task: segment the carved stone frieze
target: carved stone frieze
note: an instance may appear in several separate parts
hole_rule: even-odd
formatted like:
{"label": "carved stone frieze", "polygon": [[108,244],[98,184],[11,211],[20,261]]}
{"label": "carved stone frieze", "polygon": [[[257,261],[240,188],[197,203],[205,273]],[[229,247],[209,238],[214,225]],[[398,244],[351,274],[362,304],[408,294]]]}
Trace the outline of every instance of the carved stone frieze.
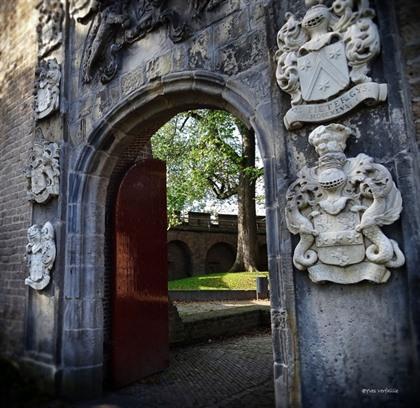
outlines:
{"label": "carved stone frieze", "polygon": [[40,58],[47,56],[50,52],[58,47],[62,44],[62,26],[65,12],[62,2],[59,0],[43,0],[38,7],[39,13],[39,22],[37,27],[38,37],[38,53]]}
{"label": "carved stone frieze", "polygon": [[168,5],[167,0],[125,0],[119,1],[101,0],[79,1],[75,0],[73,4],[73,15],[77,17],[77,21],[83,24],[91,24],[85,44],[82,66],[82,75],[84,83],[89,83],[98,72],[102,83],[109,82],[116,75],[118,68],[118,56],[121,49],[128,46],[134,42],[143,38],[149,33],[164,25],[167,29],[170,39],[175,43],[180,42],[188,38],[192,32],[190,22],[194,19],[200,18],[204,13],[212,11],[224,1],[218,0],[184,0],[184,7],[178,8]]}
{"label": "carved stone frieze", "polygon": [[59,189],[60,167],[59,163],[60,149],[57,143],[47,141],[42,138],[35,141],[30,157],[30,162],[28,167],[26,170],[26,175],[28,182],[28,196],[30,200],[41,204],[48,202],[51,198],[59,195]]}
{"label": "carved stone frieze", "polygon": [[36,71],[35,96],[35,112],[37,119],[43,119],[59,109],[60,97],[61,68],[56,59],[50,59],[48,60],[41,60]]}
{"label": "carved stone frieze", "polygon": [[377,27],[373,20],[375,13],[369,6],[369,0],[334,0],[330,9],[320,0],[306,0],[306,4],[309,8],[302,20],[290,13],[286,13],[286,22],[277,34],[278,50],[276,54],[277,66],[276,76],[279,87],[291,96],[292,107],[285,116],[284,121],[288,129],[298,128],[305,122],[317,123],[336,118],[348,112],[362,102],[370,104],[385,101],[387,96],[387,85],[373,82],[369,75],[369,63],[380,53],[380,40]]}
{"label": "carved stone frieze", "polygon": [[347,158],[344,153],[347,138],[351,135],[351,129],[340,124],[333,124],[326,126],[319,126],[309,135],[309,143],[314,146],[319,156],[318,165],[312,168],[304,167],[298,174],[298,179],[289,187],[287,195],[286,218],[288,228],[291,233],[300,235],[300,240],[294,251],[293,263],[298,270],[308,270],[311,280],[315,282],[329,281],[344,284],[356,283],[365,280],[380,283],[386,282],[391,275],[387,268],[396,268],[404,265],[405,259],[396,241],[386,237],[379,227],[392,224],[398,219],[402,210],[402,198],[388,170],[365,154],[360,154],[353,158]]}
{"label": "carved stone frieze", "polygon": [[50,222],[46,222],[43,226],[38,225],[34,225],[29,228],[27,233],[28,239],[28,243],[26,247],[26,255],[27,265],[29,272],[29,276],[25,280],[25,284],[37,290],[42,290],[50,283],[50,272],[54,264],[56,256],[56,249],[54,233],[54,227]]}

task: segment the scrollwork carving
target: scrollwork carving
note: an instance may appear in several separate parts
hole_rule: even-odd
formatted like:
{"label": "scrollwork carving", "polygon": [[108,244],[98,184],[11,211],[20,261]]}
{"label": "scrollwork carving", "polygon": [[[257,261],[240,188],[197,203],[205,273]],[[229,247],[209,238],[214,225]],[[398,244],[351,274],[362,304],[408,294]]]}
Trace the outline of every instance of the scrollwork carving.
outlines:
{"label": "scrollwork carving", "polygon": [[46,222],[44,226],[36,225],[31,226],[28,230],[28,243],[26,247],[26,255],[27,265],[29,272],[29,276],[25,280],[25,284],[37,290],[42,290],[50,283],[50,273],[54,264],[56,256],[56,249],[54,233],[54,227],[50,222]]}
{"label": "scrollwork carving", "polygon": [[310,277],[314,282],[330,281],[338,283],[354,283],[364,280],[382,283],[389,279],[390,273],[386,268],[395,268],[403,265],[405,261],[403,254],[394,240],[387,238],[379,227],[389,225],[398,219],[402,210],[402,202],[401,195],[387,169],[365,154],[360,154],[354,158],[347,158],[344,154],[347,139],[352,130],[342,125],[332,124],[327,126],[319,126],[309,135],[309,143],[314,146],[319,156],[318,166],[311,168],[305,167],[299,172],[297,180],[289,187],[287,195],[286,218],[288,228],[292,234],[300,234],[300,240],[294,252],[293,263],[298,270],[308,270]]}

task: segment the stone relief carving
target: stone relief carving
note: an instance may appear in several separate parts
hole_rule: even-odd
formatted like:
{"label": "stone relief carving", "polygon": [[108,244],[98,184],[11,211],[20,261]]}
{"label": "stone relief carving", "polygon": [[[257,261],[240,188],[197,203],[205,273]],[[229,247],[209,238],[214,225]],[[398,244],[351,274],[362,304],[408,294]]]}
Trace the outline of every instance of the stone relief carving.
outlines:
{"label": "stone relief carving", "polygon": [[282,309],[272,309],[271,312],[271,319],[272,327],[275,329],[279,329],[283,330],[287,329],[287,321],[288,317],[287,312],[285,309],[281,308]]}
{"label": "stone relief carving", "polygon": [[191,35],[192,31],[190,23],[193,18],[198,18],[206,12],[210,12],[223,2],[222,0],[185,0],[184,8],[180,11],[169,5],[166,0],[125,0],[118,2],[107,0],[76,0],[73,4],[73,15],[77,15],[77,21],[83,24],[91,24],[85,44],[82,67],[82,74],[84,83],[90,83],[98,71],[103,83],[109,82],[116,74],[118,70],[118,54],[121,49],[128,46],[134,42],[143,38],[149,33],[163,26],[167,27],[169,37],[175,43],[183,41]]}
{"label": "stone relief carving", "polygon": [[309,8],[301,21],[291,13],[286,13],[286,22],[278,32],[277,39],[279,49],[276,54],[277,66],[276,76],[279,87],[290,95],[292,107],[287,113],[284,119],[286,128],[291,129],[301,127],[304,122],[318,123],[341,116],[363,102],[371,104],[385,101],[387,96],[387,85],[373,82],[369,75],[369,63],[380,53],[380,41],[378,29],[373,20],[375,13],[369,6],[369,0],[334,0],[330,9],[324,5],[322,0],[305,0],[306,4]]}
{"label": "stone relief carving", "polygon": [[26,257],[29,275],[25,280],[25,284],[37,290],[42,290],[50,283],[50,272],[54,264],[56,256],[56,250],[53,225],[49,222],[45,222],[44,226],[36,225],[31,226],[28,230],[28,243],[26,247]]}
{"label": "stone relief carving", "polygon": [[28,196],[30,200],[41,204],[47,202],[51,198],[59,195],[59,187],[60,167],[59,165],[60,149],[57,143],[50,142],[38,137],[34,144],[30,157],[30,162],[28,167],[26,170],[26,175],[28,183]]}
{"label": "stone relief carving", "polygon": [[402,198],[388,170],[365,154],[360,154],[353,158],[347,158],[344,153],[347,138],[351,135],[351,129],[340,124],[333,124],[326,126],[319,126],[309,135],[309,143],[314,146],[319,156],[318,165],[312,168],[304,167],[298,174],[298,178],[289,188],[287,193],[286,220],[290,233],[300,235],[300,240],[294,251],[293,263],[298,270],[308,270],[310,278],[313,282],[323,282],[328,281],[344,284],[356,283],[365,280],[380,283],[386,282],[391,275],[387,268],[397,268],[404,264],[405,258],[395,241],[386,237],[379,227],[389,225],[398,219],[402,210]]}
{"label": "stone relief carving", "polygon": [[35,112],[37,119],[43,119],[59,109],[60,94],[61,69],[56,59],[50,59],[48,60],[41,60],[36,71],[35,96]]}
{"label": "stone relief carving", "polygon": [[60,0],[43,0],[38,7],[39,13],[39,22],[37,27],[38,37],[38,46],[39,48],[38,53],[40,58],[47,56],[50,52],[60,46],[62,42],[62,27],[64,16],[64,7]]}

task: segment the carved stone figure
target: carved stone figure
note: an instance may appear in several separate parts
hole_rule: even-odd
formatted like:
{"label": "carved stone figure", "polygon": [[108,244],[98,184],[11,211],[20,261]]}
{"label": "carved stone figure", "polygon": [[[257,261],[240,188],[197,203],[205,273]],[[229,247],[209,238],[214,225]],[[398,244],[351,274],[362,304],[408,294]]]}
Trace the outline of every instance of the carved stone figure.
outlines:
{"label": "carved stone figure", "polygon": [[291,233],[300,235],[300,240],[295,249],[293,260],[295,267],[300,270],[308,269],[311,280],[315,282],[329,281],[344,284],[355,283],[366,280],[382,284],[389,279],[390,273],[387,268],[397,268],[404,264],[405,258],[395,241],[386,237],[379,227],[389,225],[398,219],[402,209],[402,198],[388,170],[365,154],[360,154],[354,158],[346,158],[344,151],[352,129],[338,124],[332,124],[327,126],[319,126],[309,135],[309,143],[314,146],[319,156],[318,166],[312,168],[304,167],[298,174],[298,179],[289,187],[287,195],[286,218],[288,228]]}
{"label": "carved stone figure", "polygon": [[50,52],[62,44],[62,25],[64,17],[64,10],[63,5],[60,0],[43,0],[38,7],[39,11],[39,23],[37,27],[38,37],[38,43],[39,49],[38,53],[40,58],[47,56]]}
{"label": "carved stone figure", "polygon": [[42,290],[50,283],[50,272],[54,264],[56,256],[56,250],[53,225],[49,222],[45,222],[44,226],[36,225],[31,226],[28,230],[28,243],[26,247],[26,257],[29,275],[25,280],[25,284],[37,290]]}
{"label": "carved stone figure", "polygon": [[377,103],[385,100],[387,96],[387,84],[376,84],[368,75],[370,61],[380,53],[380,43],[378,29],[373,20],[375,15],[367,0],[335,0],[329,9],[320,1],[306,1],[306,5],[311,6],[300,22],[292,13],[286,13],[286,22],[279,32],[277,38],[279,48],[276,54],[277,66],[277,81],[280,88],[291,95],[292,107],[286,115],[284,121],[288,129],[298,128],[305,122],[321,122],[338,117],[349,111],[362,102]]}
{"label": "carved stone figure", "polygon": [[48,60],[41,60],[36,71],[35,96],[35,111],[37,119],[43,119],[59,109],[60,94],[61,69],[56,59],[50,59]]}
{"label": "carved stone figure", "polygon": [[60,168],[59,164],[60,150],[58,144],[40,139],[35,142],[30,157],[30,163],[26,171],[26,175],[28,182],[28,196],[30,200],[39,203],[46,203],[51,198],[59,195],[59,186]]}
{"label": "carved stone figure", "polygon": [[191,36],[191,30],[189,22],[192,18],[199,17],[204,13],[213,10],[223,2],[219,0],[185,0],[184,12],[181,14],[165,0],[123,0],[118,2],[110,0],[74,0],[72,4],[72,14],[78,16],[77,21],[83,24],[91,24],[85,46],[82,66],[84,83],[90,83],[97,71],[103,83],[109,82],[116,74],[118,70],[118,54],[121,49],[143,38],[149,33],[163,26],[167,27],[169,37],[174,43],[182,41]]}

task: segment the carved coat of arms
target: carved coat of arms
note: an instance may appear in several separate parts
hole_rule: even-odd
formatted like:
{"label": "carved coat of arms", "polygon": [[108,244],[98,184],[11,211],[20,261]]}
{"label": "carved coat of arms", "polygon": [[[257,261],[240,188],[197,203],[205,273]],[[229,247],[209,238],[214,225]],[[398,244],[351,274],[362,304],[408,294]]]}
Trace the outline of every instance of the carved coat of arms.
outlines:
{"label": "carved coat of arms", "polygon": [[40,15],[39,18],[39,23],[37,27],[38,36],[39,56],[40,58],[44,57],[59,46],[61,45],[63,36],[62,33],[62,25],[65,13],[61,0],[45,0],[40,3],[38,7]]}
{"label": "carved coat of arms", "polygon": [[37,290],[42,290],[50,283],[50,272],[53,266],[56,256],[56,250],[53,225],[48,221],[44,226],[36,225],[31,226],[28,230],[28,243],[26,249],[26,257],[29,275],[25,280],[25,284]]}
{"label": "carved coat of arms", "polygon": [[278,33],[277,40],[279,49],[276,54],[277,64],[277,81],[281,89],[291,95],[292,107],[284,117],[285,126],[289,129],[299,128],[305,122],[317,123],[336,118],[348,112],[362,102],[371,104],[387,100],[387,85],[373,82],[369,75],[369,63],[380,53],[380,43],[378,29],[373,20],[375,16],[374,11],[370,9],[368,0],[334,0],[330,9],[322,1],[306,0],[307,6],[311,6],[300,22],[291,12],[286,14],[287,21]]}
{"label": "carved coat of arms", "polygon": [[59,109],[60,94],[61,69],[56,59],[41,60],[36,71],[35,98],[35,112],[38,119],[43,119]]}
{"label": "carved coat of arms", "polygon": [[30,200],[39,203],[45,203],[52,197],[59,196],[59,186],[60,168],[59,163],[60,149],[58,144],[41,139],[35,142],[30,157],[30,163],[26,171],[26,175],[28,182],[28,195]]}
{"label": "carved coat of arms", "polygon": [[339,124],[332,124],[327,126],[319,126],[309,135],[309,143],[314,146],[319,156],[318,166],[311,168],[305,167],[298,173],[298,179],[288,188],[286,210],[286,222],[291,233],[300,235],[300,241],[295,249],[293,260],[295,267],[300,270],[308,269],[311,280],[315,282],[329,281],[344,284],[355,283],[366,280],[382,284],[389,279],[390,273],[387,268],[396,268],[404,265],[405,259],[396,241],[386,237],[379,227],[391,224],[398,219],[402,210],[402,198],[388,170],[365,154],[361,154],[353,158],[347,158],[344,153],[347,138],[351,135],[351,129]]}

